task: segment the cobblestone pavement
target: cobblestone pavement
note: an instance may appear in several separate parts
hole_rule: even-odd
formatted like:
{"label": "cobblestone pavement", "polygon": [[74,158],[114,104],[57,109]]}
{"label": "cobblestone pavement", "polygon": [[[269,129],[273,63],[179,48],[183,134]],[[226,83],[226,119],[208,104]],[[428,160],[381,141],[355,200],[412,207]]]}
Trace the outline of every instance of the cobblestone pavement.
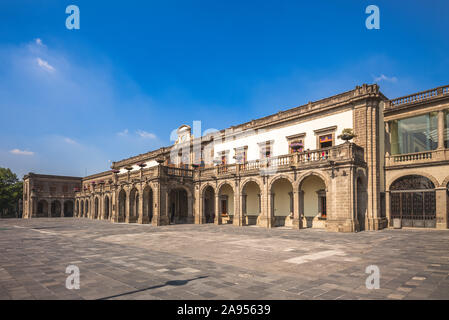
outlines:
{"label": "cobblestone pavement", "polygon": [[[387,230],[349,234],[332,233],[321,230],[294,230],[283,228],[236,227],[229,225],[174,225],[161,227],[133,224],[120,224],[84,219],[65,218],[25,220],[5,219],[0,221],[0,299],[449,299],[449,230]],[[368,265],[377,265],[380,270],[380,290],[367,290],[365,283],[367,276],[365,270]],[[77,265],[80,270],[80,290],[68,290],[65,286],[67,276],[65,272],[68,265]]]}

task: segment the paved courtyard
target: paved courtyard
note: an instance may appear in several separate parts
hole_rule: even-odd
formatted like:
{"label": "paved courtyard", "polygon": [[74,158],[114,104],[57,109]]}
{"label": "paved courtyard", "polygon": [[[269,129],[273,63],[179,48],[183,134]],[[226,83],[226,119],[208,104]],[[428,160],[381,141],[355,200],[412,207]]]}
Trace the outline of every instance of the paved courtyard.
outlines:
{"label": "paved courtyard", "polygon": [[[113,224],[109,222],[70,218],[21,220],[11,219],[0,220],[0,299],[449,299],[449,230],[388,230],[348,234],[334,233],[318,230],[293,230],[284,228],[266,229],[255,227],[236,227],[229,225],[176,225],[160,227],[132,224]],[[68,290],[65,286],[67,276],[65,272],[68,265],[76,265],[80,270],[80,290]],[[364,271],[371,264],[380,268],[380,289],[368,290],[364,282],[369,275]]]}

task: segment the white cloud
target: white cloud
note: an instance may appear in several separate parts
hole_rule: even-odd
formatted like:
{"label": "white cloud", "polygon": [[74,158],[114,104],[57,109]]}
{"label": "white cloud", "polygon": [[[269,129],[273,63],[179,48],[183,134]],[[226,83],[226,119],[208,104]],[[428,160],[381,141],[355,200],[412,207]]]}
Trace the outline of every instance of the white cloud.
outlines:
{"label": "white cloud", "polygon": [[31,156],[34,155],[34,152],[30,151],[28,151],[17,149],[12,149],[14,150],[10,150],[11,155],[12,154],[19,155]]}
{"label": "white cloud", "polygon": [[152,133],[147,132],[142,130],[139,130],[135,132],[141,137],[147,139],[156,139],[156,135]]}
{"label": "white cloud", "polygon": [[394,77],[390,77],[383,75],[385,74],[382,74],[378,77],[374,77],[374,81],[376,82],[380,82],[383,81],[396,83],[398,80],[397,78],[393,76]]}
{"label": "white cloud", "polygon": [[77,142],[72,139],[71,139],[67,137],[65,139],[64,137],[64,141],[69,144],[77,144]]}
{"label": "white cloud", "polygon": [[128,129],[126,129],[122,131],[117,133],[117,135],[122,136],[127,136],[129,132]]}
{"label": "white cloud", "polygon": [[42,58],[37,58],[36,60],[39,66],[47,71],[51,72],[55,71],[55,68],[52,66],[46,61],[41,59]]}
{"label": "white cloud", "polygon": [[35,42],[38,46],[42,46],[45,47],[45,46],[40,38],[36,38],[35,41]]}

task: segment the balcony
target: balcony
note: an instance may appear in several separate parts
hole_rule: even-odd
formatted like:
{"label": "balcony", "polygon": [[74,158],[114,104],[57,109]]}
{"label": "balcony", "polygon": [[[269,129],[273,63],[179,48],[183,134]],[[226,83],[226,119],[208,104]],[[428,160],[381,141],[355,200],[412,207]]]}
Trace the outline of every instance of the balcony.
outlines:
{"label": "balcony", "polygon": [[449,161],[449,149],[437,149],[439,150],[434,150],[422,152],[404,154],[392,155],[385,157],[385,166],[392,166],[407,165],[416,164],[437,162],[444,161]]}
{"label": "balcony", "polygon": [[410,95],[391,100],[390,101],[390,106],[387,106],[387,109],[392,109],[398,107],[419,103],[449,95],[449,86],[443,86],[437,88],[425,91]]}
{"label": "balcony", "polygon": [[258,160],[253,160],[238,164],[226,164],[205,168],[201,168],[197,175],[204,178],[213,177],[220,177],[237,175],[256,174],[260,172],[270,172],[273,170],[289,170],[293,168],[307,168],[311,166],[326,164],[330,164],[331,162],[352,161],[364,162],[364,149],[352,143],[345,143],[340,145],[328,148],[313,150],[307,150],[299,153],[289,154]]}

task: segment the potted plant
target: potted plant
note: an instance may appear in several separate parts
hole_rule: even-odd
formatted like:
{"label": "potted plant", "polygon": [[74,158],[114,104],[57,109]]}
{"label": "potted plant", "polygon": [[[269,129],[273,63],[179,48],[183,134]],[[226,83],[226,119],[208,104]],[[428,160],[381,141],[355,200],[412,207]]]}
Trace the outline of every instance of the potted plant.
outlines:
{"label": "potted plant", "polygon": [[349,142],[351,140],[355,137],[357,137],[357,135],[355,135],[352,128],[347,128],[343,129],[341,134],[337,137],[340,139],[346,141],[344,142]]}

